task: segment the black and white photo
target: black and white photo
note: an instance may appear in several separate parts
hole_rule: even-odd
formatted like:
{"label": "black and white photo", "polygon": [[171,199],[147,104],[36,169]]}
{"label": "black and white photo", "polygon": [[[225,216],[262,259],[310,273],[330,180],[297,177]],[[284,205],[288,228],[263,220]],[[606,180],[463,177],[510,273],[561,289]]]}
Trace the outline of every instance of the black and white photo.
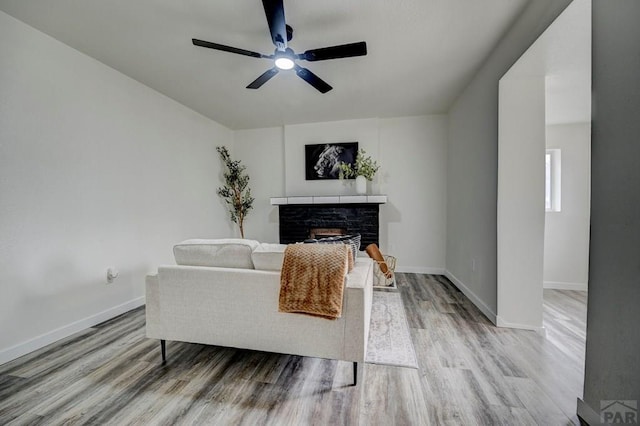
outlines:
{"label": "black and white photo", "polygon": [[305,145],[305,174],[306,180],[322,180],[339,179],[340,164],[343,163],[354,165],[358,149],[358,142],[347,142],[343,143],[333,143]]}

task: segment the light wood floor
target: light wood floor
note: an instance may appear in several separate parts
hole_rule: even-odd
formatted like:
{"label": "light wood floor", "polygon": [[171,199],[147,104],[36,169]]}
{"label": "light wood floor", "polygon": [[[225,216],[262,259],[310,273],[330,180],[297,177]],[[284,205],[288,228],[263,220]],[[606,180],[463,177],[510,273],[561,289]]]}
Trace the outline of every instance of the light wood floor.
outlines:
{"label": "light wood floor", "polygon": [[586,297],[578,292],[545,291],[545,322],[548,338],[529,331],[495,328],[445,277],[429,275],[398,274],[398,284],[403,297],[420,366],[419,370],[365,364],[364,376],[357,387],[350,386],[352,378],[351,363],[173,342],[167,342],[168,364],[162,367],[158,342],[144,338],[144,309],[138,309],[0,367],[0,424],[115,424],[167,424],[380,425],[476,424],[487,425],[565,425],[575,423],[576,399],[582,392],[584,356],[584,324]]}

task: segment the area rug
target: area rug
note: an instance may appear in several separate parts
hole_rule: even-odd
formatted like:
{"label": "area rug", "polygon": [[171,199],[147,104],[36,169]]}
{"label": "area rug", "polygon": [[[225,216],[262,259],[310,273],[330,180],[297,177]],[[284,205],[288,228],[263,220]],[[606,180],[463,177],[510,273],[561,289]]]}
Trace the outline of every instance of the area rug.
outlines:
{"label": "area rug", "polygon": [[375,364],[413,368],[418,369],[418,365],[404,308],[400,293],[395,292],[373,291],[373,298],[370,327],[367,351],[365,362]]}

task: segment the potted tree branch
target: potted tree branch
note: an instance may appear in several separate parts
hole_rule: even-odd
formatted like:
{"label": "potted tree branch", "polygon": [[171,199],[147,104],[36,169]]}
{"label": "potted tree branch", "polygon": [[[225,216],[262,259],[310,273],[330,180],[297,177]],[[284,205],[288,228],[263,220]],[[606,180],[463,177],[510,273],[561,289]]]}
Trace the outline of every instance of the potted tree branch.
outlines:
{"label": "potted tree branch", "polygon": [[250,189],[248,185],[250,178],[245,172],[246,167],[240,164],[240,161],[236,161],[232,160],[226,146],[216,147],[216,149],[225,165],[227,170],[223,173],[225,185],[217,189],[217,193],[228,205],[231,220],[239,226],[241,237],[244,238],[244,228],[243,224],[247,214],[252,209],[254,199],[251,195]]}

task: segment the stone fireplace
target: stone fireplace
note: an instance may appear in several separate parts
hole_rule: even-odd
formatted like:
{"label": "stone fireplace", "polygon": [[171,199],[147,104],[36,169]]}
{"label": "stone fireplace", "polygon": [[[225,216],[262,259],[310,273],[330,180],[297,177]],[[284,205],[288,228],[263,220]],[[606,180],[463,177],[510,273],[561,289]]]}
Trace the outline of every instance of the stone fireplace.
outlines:
{"label": "stone fireplace", "polygon": [[300,242],[310,238],[319,238],[336,235],[355,234],[361,234],[361,249],[372,243],[379,244],[379,205],[386,202],[386,196],[345,196],[341,197],[303,197],[271,198],[271,204],[279,206],[279,229],[280,243],[285,244]]}

